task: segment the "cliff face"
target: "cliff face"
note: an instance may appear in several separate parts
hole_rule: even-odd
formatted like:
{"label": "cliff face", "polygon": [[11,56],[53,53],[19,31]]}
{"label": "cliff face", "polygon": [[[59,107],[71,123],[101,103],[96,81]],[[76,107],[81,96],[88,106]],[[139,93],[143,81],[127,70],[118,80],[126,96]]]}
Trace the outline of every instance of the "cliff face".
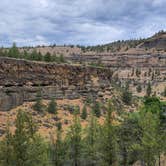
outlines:
{"label": "cliff face", "polygon": [[124,58],[117,61],[110,61],[110,68],[99,68],[84,66],[62,64],[48,63],[32,62],[23,60],[19,60],[7,58],[0,58],[0,111],[6,111],[17,106],[22,104],[27,101],[33,101],[36,99],[37,93],[40,89],[43,100],[44,99],[49,99],[53,98],[60,99],[75,99],[91,97],[95,99],[100,98],[104,100],[106,95],[108,99],[112,95],[111,88],[112,81],[120,86],[124,86],[129,81],[133,93],[137,92],[136,91],[137,85],[141,85],[144,93],[146,90],[147,85],[149,81],[150,81],[156,94],[161,95],[165,87],[166,77],[165,56],[163,63],[158,63],[158,65],[154,65],[155,60],[149,64],[149,61],[142,62],[142,57],[137,57],[136,60],[130,57],[130,59],[124,57]]}
{"label": "cliff face", "polygon": [[0,58],[0,111],[4,111],[9,110],[14,107],[23,104],[24,101],[31,101],[35,100],[37,92],[41,89],[42,98],[47,99],[54,97],[58,99],[62,99],[64,98],[71,99],[75,99],[81,97],[79,96],[85,97],[91,94],[93,97],[97,97],[97,94],[100,89],[108,88],[110,84],[109,83],[111,79],[112,73],[109,69],[105,69],[89,67],[74,66],[63,64],[64,65],[32,62],[22,60],[18,60],[5,58]]}

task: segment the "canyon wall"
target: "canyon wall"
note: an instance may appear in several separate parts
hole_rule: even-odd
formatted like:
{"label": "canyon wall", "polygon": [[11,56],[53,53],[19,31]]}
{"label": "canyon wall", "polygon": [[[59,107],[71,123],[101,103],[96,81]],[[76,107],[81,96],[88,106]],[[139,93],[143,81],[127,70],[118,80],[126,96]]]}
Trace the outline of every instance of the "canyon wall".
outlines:
{"label": "canyon wall", "polygon": [[[153,92],[158,95],[162,95],[163,92],[166,85],[166,65],[164,65],[165,62],[159,64],[154,66],[153,63],[150,65],[145,62],[140,62],[140,66],[137,60],[137,66],[135,63],[135,59],[131,58],[129,59],[124,58],[123,61],[116,61],[115,66],[112,61],[110,67],[94,67],[77,65],[61,64],[52,63],[36,62],[6,58],[1,57],[0,60],[0,111],[6,111],[19,105],[23,104],[23,102],[36,100],[37,93],[40,91],[43,99],[49,99],[53,98],[58,99],[74,99],[83,98],[85,99],[89,97],[96,99],[100,98],[105,100],[106,95],[109,99],[112,94],[111,90],[113,85],[115,84],[119,86],[124,87],[127,81],[129,82],[132,91],[134,95],[140,95],[136,91],[138,85],[141,85],[144,93],[141,93],[141,95],[145,95],[147,85],[150,81],[153,88]],[[132,65],[123,65],[127,63],[134,64]]]}
{"label": "canyon wall", "polygon": [[84,67],[65,64],[61,64],[33,62],[23,60],[19,60],[7,58],[0,58],[0,111],[6,111],[17,106],[22,104],[26,101],[35,101],[37,92],[40,90],[43,99],[48,99],[52,98],[61,99],[65,98],[70,99],[75,99],[81,97],[86,97],[90,95],[97,97],[98,92],[105,89],[109,88],[112,75],[112,70],[108,69],[89,67]]}

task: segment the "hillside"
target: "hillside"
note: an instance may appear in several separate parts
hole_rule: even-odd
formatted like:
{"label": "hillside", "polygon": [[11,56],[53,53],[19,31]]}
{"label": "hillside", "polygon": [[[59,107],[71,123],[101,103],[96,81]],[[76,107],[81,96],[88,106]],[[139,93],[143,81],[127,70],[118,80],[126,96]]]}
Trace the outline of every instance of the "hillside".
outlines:
{"label": "hillside", "polygon": [[[136,53],[142,51],[148,51],[152,52],[165,51],[166,39],[166,32],[162,31],[160,31],[154,35],[153,36],[146,39],[136,39],[117,41],[110,43],[102,45],[90,46],[82,46],[76,45],[78,46],[70,45],[58,46],[54,45],[50,46],[37,46],[35,49],[43,54],[45,54],[48,52],[52,54],[63,54],[66,56],[73,54],[90,54],[99,53],[103,54],[108,53],[122,53],[126,52],[135,51]],[[34,48],[22,48],[29,51],[30,51]]]}
{"label": "hillside", "polygon": [[[165,158],[164,154],[165,134],[166,88],[166,54],[165,50],[166,46],[166,37],[165,32],[160,32],[150,38],[141,40],[120,41],[104,45],[91,47],[69,46],[42,46],[34,48],[17,48],[16,45],[8,49],[1,49],[0,56],[0,140],[8,141],[12,140],[11,146],[15,148],[15,142],[18,135],[29,140],[27,142],[31,144],[40,135],[45,141],[48,147],[42,151],[57,147],[58,139],[60,139],[62,148],[63,154],[58,154],[64,157],[63,162],[68,164],[71,151],[70,145],[74,146],[77,140],[80,150],[80,157],[88,159],[83,155],[89,155],[87,151],[89,146],[96,157],[95,162],[105,161],[108,152],[114,153],[118,159],[115,163],[128,163],[140,166],[140,162],[144,156],[146,162],[154,164],[161,161],[160,165],[164,166]],[[86,146],[88,139],[93,139],[94,147],[91,147],[91,143]],[[54,160],[46,155],[49,162]],[[150,158],[145,155],[151,153]],[[85,165],[90,162],[85,160]],[[94,159],[89,159],[92,163]],[[68,153],[63,153],[67,150]],[[2,143],[1,147],[4,148]]]}

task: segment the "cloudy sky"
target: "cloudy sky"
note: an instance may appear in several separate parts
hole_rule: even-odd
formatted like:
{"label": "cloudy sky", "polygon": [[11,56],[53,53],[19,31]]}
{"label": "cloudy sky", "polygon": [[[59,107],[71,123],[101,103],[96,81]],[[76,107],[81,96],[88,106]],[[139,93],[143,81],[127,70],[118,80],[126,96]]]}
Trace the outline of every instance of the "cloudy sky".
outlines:
{"label": "cloudy sky", "polygon": [[20,46],[26,45],[59,44],[77,44],[90,45],[101,44],[123,39],[139,38],[147,37],[162,29],[166,30],[166,0],[1,0],[0,7],[0,46],[8,46],[15,41]]}

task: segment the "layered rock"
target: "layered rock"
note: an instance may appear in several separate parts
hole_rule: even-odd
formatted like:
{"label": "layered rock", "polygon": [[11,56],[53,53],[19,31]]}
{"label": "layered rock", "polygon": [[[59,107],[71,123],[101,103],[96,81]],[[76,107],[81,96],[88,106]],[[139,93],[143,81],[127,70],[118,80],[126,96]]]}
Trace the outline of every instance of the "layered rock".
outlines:
{"label": "layered rock", "polygon": [[110,86],[110,82],[112,75],[111,69],[106,69],[89,67],[85,67],[63,64],[46,63],[32,62],[23,60],[19,60],[7,58],[0,58],[0,110],[3,111],[9,110],[14,107],[20,105],[25,101],[32,101],[36,99],[37,92],[41,89],[42,98],[47,99],[54,97],[57,99],[61,99],[65,98],[70,99],[74,99],[78,98],[82,96],[85,97],[91,94],[93,97],[97,97],[98,92],[101,89],[107,88]]}

